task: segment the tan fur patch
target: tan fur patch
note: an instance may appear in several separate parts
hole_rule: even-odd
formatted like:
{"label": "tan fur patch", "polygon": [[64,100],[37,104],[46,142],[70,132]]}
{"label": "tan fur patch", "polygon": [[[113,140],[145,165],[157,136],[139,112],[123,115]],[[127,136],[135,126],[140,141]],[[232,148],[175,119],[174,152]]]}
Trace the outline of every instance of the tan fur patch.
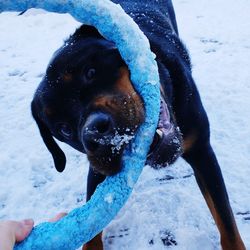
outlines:
{"label": "tan fur patch", "polygon": [[71,82],[73,78],[72,74],[68,73],[64,73],[66,74],[63,74],[62,78],[64,82]]}
{"label": "tan fur patch", "polygon": [[187,137],[183,139],[183,149],[184,153],[185,153],[192,149],[193,146],[197,139],[197,137],[196,133],[191,133],[190,135],[186,136]]}
{"label": "tan fur patch", "polygon": [[45,107],[43,110],[44,114],[48,116],[49,116],[53,115],[54,111],[49,107]]}
{"label": "tan fur patch", "polygon": [[133,87],[133,86],[130,80],[130,75],[128,70],[127,67],[121,67],[119,73],[119,77],[115,84],[114,91],[111,95],[98,96],[94,101],[94,105],[98,107],[106,107],[118,112],[120,111],[120,107],[118,104],[122,103],[121,102],[120,100],[116,99],[116,97],[121,98],[121,96],[124,96],[124,98],[130,98],[134,100],[137,105],[138,111],[138,115],[143,109],[143,104],[142,100]]}
{"label": "tan fur patch", "polygon": [[242,241],[235,222],[233,219],[234,238],[232,238],[232,235],[229,235],[221,218],[215,207],[214,203],[209,193],[205,191],[204,195],[205,199],[212,214],[220,233],[221,237],[221,241],[222,249],[225,250],[244,250],[246,249]]}
{"label": "tan fur patch", "polygon": [[119,71],[119,77],[116,83],[116,89],[125,94],[136,94],[135,90],[130,80],[130,74],[128,69],[126,68],[128,67],[121,67]]}
{"label": "tan fur patch", "polygon": [[127,95],[135,101],[138,105],[139,106],[143,107],[143,103],[141,98],[136,92],[132,84],[130,79],[130,75],[129,71],[127,67],[121,67],[120,70],[119,74],[120,74],[119,78],[116,83],[116,88],[117,90],[125,95]]}
{"label": "tan fur patch", "polygon": [[82,250],[103,250],[102,236],[102,232],[101,232],[90,241],[83,246]]}

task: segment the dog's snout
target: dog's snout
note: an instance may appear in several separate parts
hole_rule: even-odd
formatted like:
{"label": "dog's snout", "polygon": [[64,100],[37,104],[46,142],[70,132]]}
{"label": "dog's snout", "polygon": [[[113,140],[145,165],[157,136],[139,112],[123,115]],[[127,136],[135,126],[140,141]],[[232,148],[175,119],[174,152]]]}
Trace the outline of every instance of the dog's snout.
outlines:
{"label": "dog's snout", "polygon": [[94,152],[100,145],[104,145],[113,132],[113,124],[112,119],[109,114],[99,112],[98,113],[94,113],[89,115],[82,129],[82,133],[81,138],[82,136],[82,141],[86,151],[90,152]]}

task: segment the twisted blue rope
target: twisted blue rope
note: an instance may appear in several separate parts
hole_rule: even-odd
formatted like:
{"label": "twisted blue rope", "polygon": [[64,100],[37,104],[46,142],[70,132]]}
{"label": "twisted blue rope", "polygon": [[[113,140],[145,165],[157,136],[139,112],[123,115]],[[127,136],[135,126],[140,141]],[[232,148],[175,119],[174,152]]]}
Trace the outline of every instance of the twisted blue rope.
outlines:
{"label": "twisted blue rope", "polygon": [[157,65],[155,61],[155,57],[150,50],[149,42],[139,28],[134,22],[123,10],[120,6],[115,4],[108,0],[28,0],[0,0],[0,12],[7,11],[23,11],[30,8],[41,8],[51,12],[64,13],[69,13],[77,20],[83,23],[95,26],[101,32],[104,37],[115,42],[123,58],[129,67],[131,74],[131,79],[136,90],[142,97],[144,101],[146,114],[145,121],[140,127],[133,140],[125,151],[123,158],[123,168],[121,173],[111,177],[107,177],[105,181],[99,185],[91,200],[82,207],[75,209],[60,221],[53,223],[42,223],[35,227],[29,237],[23,242],[15,246],[15,250],[72,250],[77,248],[91,239],[108,225],[128,199],[145,163],[146,157],[148,151],[154,135],[158,119],[160,102],[159,104],[159,79]]}

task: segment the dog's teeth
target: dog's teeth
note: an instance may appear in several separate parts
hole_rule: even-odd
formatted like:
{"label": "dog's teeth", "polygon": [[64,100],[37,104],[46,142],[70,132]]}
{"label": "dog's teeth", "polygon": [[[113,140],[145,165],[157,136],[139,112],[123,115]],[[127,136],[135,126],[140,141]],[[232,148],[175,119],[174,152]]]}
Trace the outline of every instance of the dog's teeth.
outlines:
{"label": "dog's teeth", "polygon": [[156,128],[156,132],[159,136],[161,139],[163,136],[163,132],[161,130],[157,129]]}

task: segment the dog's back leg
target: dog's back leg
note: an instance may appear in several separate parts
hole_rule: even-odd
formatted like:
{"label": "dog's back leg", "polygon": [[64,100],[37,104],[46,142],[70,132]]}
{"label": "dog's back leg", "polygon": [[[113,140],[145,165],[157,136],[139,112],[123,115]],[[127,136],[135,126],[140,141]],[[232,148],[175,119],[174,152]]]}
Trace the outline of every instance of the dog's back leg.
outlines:
{"label": "dog's back leg", "polygon": [[184,153],[183,157],[192,167],[194,171],[197,182],[216,223],[221,235],[221,243],[223,250],[244,250],[245,248],[238,231],[232,211],[230,206],[228,197],[226,189],[219,165],[215,155],[209,141],[205,142],[195,143],[191,149],[189,148],[188,152]]}
{"label": "dog's back leg", "polygon": [[245,250],[245,248],[238,231],[229,201],[225,185],[219,165],[210,143],[210,135],[209,122],[201,101],[200,97],[192,76],[192,72],[189,63],[177,54],[177,53],[166,56],[164,63],[170,74],[173,88],[173,107],[177,123],[183,135],[183,148],[184,152],[183,157],[193,168],[197,182],[205,199],[220,232],[221,238],[221,243],[223,250]]}

